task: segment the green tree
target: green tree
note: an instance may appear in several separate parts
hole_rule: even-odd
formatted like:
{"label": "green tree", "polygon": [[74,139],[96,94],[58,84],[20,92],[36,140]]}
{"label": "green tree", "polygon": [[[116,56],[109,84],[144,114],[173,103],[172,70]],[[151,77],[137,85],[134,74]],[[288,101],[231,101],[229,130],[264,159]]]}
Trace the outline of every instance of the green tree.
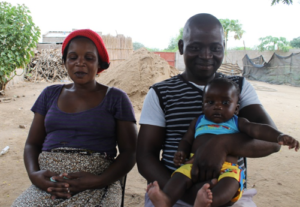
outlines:
{"label": "green tree", "polygon": [[300,37],[296,38],[294,38],[291,42],[290,40],[290,45],[294,48],[300,48]]}
{"label": "green tree", "polygon": [[34,55],[32,49],[36,47],[40,34],[40,29],[34,24],[30,15],[30,11],[25,5],[21,5],[13,6],[9,3],[5,2],[0,2],[0,65],[0,90],[4,90],[6,85],[16,74],[15,68],[25,68],[30,61],[30,57]]}
{"label": "green tree", "polygon": [[240,40],[242,37],[245,31],[243,29],[242,31],[242,26],[243,25],[239,24],[238,20],[220,19],[219,20],[222,25],[224,30],[225,46],[225,54],[227,54],[227,48],[228,36],[230,32],[233,32],[234,34],[234,39],[236,40]]}
{"label": "green tree", "polygon": [[176,42],[176,38],[171,38],[170,42],[167,48],[163,49],[166,51],[176,51],[176,48],[178,48],[177,43],[179,42]]}
{"label": "green tree", "polygon": [[289,49],[289,42],[285,39],[287,38],[281,37],[278,38],[278,37],[266,36],[268,37],[263,37],[258,39],[262,42],[258,45],[258,49],[261,51],[268,50],[275,51],[277,48],[277,50],[281,50],[285,52],[287,52]]}
{"label": "green tree", "polygon": [[133,42],[133,50],[137,50],[143,47],[146,47],[141,43],[137,42]]}
{"label": "green tree", "polygon": [[182,40],[183,34],[183,29],[182,27],[179,31],[179,33],[177,37],[175,38],[171,38],[170,42],[167,48],[162,51],[165,51],[174,52],[178,50],[178,42],[181,38]]}
{"label": "green tree", "polygon": [[272,0],[271,6],[278,4],[281,2],[284,4],[290,5],[293,4],[293,0]]}

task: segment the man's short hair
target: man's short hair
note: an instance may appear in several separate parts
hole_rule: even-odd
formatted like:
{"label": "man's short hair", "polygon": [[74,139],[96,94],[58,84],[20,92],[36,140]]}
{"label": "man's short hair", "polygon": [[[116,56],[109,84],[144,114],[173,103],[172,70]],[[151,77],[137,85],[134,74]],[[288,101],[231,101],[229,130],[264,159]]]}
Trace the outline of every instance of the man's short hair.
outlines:
{"label": "man's short hair", "polygon": [[[183,29],[183,37],[190,32],[189,31],[190,26],[195,25],[203,26],[212,25],[219,25],[222,30],[222,36],[223,34],[223,27],[220,21],[214,16],[210,14],[206,13],[199,13],[189,18],[186,23]],[[224,36],[223,37],[224,39]]]}

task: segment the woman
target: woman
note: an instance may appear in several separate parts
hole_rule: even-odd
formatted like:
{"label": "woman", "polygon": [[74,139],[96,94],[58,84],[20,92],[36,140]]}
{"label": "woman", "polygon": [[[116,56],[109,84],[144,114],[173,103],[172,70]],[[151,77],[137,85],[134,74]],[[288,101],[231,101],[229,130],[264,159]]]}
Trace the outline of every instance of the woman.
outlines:
{"label": "woman", "polygon": [[[63,62],[73,83],[65,85],[53,85],[46,88],[41,94],[32,108],[35,114],[25,146],[24,159],[28,175],[33,185],[14,201],[13,206],[114,206],[119,206],[121,201],[121,189],[119,179],[130,171],[135,163],[136,140],[137,134],[133,109],[128,97],[123,91],[100,84],[95,80],[96,74],[109,67],[109,57],[101,37],[91,30],[78,30],[71,33],[64,41],[62,46]],[[114,159],[116,155],[116,144],[119,150],[119,155]]]}

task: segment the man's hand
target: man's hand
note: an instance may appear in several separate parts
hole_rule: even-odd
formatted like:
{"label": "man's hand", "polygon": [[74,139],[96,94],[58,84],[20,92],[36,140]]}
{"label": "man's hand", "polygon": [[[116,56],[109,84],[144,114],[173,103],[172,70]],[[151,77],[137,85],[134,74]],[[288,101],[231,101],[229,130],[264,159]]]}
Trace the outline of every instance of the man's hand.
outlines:
{"label": "man's hand", "polygon": [[193,165],[191,173],[193,183],[194,182],[201,182],[211,180],[215,178],[218,178],[221,168],[226,158],[227,154],[226,148],[223,146],[223,142],[221,141],[220,137],[216,137],[216,135],[215,135],[207,141],[205,145],[197,150],[195,154],[194,159]]}
{"label": "man's hand", "polygon": [[298,151],[299,149],[299,141],[298,141],[292,137],[288,135],[284,134],[280,134],[277,138],[278,142],[278,144],[283,145],[289,146],[289,149],[291,149],[295,148],[295,151]]}
{"label": "man's hand", "polygon": [[173,159],[175,166],[181,166],[179,165],[184,164],[185,160],[186,160],[187,156],[183,151],[177,151],[174,156],[174,159]]}

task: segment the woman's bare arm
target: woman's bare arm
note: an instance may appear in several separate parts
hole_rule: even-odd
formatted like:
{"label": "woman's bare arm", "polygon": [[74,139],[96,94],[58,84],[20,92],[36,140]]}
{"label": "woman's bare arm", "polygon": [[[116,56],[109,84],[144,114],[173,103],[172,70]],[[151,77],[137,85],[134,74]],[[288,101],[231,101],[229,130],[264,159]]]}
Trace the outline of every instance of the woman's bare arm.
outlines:
{"label": "woman's bare arm", "polygon": [[[50,181],[50,177],[58,175],[47,170],[40,170],[38,162],[38,157],[41,152],[43,143],[45,139],[46,134],[44,124],[44,116],[38,113],[35,113],[34,117],[29,133],[28,137],[25,144],[24,153],[24,159],[25,165],[29,178],[34,185],[45,191],[46,191],[50,188],[54,188],[61,189],[68,187],[68,184],[64,183],[55,183]],[[68,197],[68,194],[59,192],[58,193],[54,192],[52,195],[59,197]]]}
{"label": "woman's bare arm", "polygon": [[119,154],[116,159],[104,172],[101,176],[100,187],[106,186],[114,182],[124,176],[132,169],[135,164],[136,160],[137,133],[137,128],[135,123],[128,121],[123,121],[117,120],[117,141],[119,152]]}

